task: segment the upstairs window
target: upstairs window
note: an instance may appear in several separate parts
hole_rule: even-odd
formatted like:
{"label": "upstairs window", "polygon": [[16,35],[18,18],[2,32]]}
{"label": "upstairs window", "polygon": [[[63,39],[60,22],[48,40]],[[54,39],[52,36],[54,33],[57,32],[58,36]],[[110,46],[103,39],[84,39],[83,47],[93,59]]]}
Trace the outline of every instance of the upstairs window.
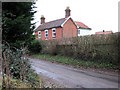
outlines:
{"label": "upstairs window", "polygon": [[80,36],[80,29],[78,29],[78,36]]}
{"label": "upstairs window", "polygon": [[52,37],[56,37],[56,29],[54,27],[52,30]]}
{"label": "upstairs window", "polygon": [[41,38],[41,31],[38,31],[38,38]]}
{"label": "upstairs window", "polygon": [[48,38],[48,30],[45,30],[45,38]]}

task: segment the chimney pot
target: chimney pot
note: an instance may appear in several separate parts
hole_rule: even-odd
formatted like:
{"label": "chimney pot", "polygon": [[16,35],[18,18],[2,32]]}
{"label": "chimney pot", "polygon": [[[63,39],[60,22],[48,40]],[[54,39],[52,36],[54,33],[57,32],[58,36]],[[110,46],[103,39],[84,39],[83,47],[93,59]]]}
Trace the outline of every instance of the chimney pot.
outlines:
{"label": "chimney pot", "polygon": [[71,11],[69,7],[67,7],[65,11],[65,16],[66,18],[70,16],[70,11]]}
{"label": "chimney pot", "polygon": [[45,18],[42,14],[41,17],[41,24],[45,23]]}

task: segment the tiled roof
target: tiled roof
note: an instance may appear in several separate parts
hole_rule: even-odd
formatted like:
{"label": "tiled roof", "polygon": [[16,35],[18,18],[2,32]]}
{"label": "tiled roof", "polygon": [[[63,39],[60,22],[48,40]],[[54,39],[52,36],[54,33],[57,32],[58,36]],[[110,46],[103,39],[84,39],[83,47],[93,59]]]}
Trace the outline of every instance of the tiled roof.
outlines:
{"label": "tiled roof", "polygon": [[63,19],[59,19],[52,21],[41,24],[35,31],[43,30],[52,28],[59,27],[65,22],[66,18],[61,18]]}
{"label": "tiled roof", "polygon": [[[53,28],[59,27],[69,18],[61,18],[63,19],[59,19],[52,21],[41,24],[36,30],[35,28],[35,31],[39,31]],[[75,21],[75,22],[77,25],[78,26],[80,27],[78,28],[82,28],[91,30],[91,28],[90,28],[86,25],[81,22],[79,22]]]}
{"label": "tiled roof", "polygon": [[103,31],[105,32],[101,31],[103,32],[97,32],[94,34],[110,34],[114,32],[110,31]]}
{"label": "tiled roof", "polygon": [[75,23],[80,27],[78,28],[90,29],[91,31],[91,28],[90,28],[86,25],[81,22],[75,21]]}

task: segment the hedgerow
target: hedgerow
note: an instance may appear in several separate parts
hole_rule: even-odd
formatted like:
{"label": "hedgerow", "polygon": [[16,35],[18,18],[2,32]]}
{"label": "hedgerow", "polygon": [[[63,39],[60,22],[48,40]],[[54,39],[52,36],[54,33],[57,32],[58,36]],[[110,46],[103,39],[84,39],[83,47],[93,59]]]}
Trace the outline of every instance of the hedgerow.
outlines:
{"label": "hedgerow", "polygon": [[101,35],[91,35],[76,37],[70,38],[66,38],[51,40],[40,40],[41,46],[42,48],[41,53],[46,54],[56,55],[60,55],[74,58],[78,60],[90,61],[99,62],[100,64],[103,63],[107,63],[105,62],[109,63],[113,65],[117,65],[118,67],[118,52],[119,46],[118,48],[119,42],[119,38],[118,40],[120,33],[113,33],[115,34]]}

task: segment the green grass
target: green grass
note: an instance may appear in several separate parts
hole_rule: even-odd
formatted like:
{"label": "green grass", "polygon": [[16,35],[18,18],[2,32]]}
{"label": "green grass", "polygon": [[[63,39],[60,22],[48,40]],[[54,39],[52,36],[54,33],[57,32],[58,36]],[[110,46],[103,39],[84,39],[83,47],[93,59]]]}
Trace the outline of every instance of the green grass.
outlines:
{"label": "green grass", "polygon": [[88,68],[87,67],[101,68],[107,68],[116,69],[119,67],[115,66],[111,65],[113,64],[107,63],[101,63],[90,61],[85,61],[78,59],[80,60],[78,60],[71,58],[66,57],[57,55],[55,56],[44,54],[35,54],[31,56],[34,58],[35,58],[43,60],[48,60],[54,62],[58,62],[59,63],[71,65],[76,66],[80,66]]}

